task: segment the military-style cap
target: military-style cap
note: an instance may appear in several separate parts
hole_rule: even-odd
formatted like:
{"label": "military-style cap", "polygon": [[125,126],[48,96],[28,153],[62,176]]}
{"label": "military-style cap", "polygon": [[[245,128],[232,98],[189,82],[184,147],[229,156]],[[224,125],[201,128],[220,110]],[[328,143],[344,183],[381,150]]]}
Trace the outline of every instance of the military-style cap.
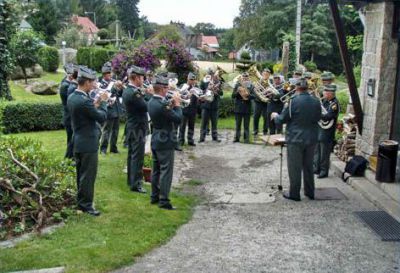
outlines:
{"label": "military-style cap", "polygon": [[262,72],[266,72],[271,73],[270,69],[266,68],[264,68]]}
{"label": "military-style cap", "polygon": [[324,80],[334,80],[335,77],[333,73],[328,71],[326,71],[321,74],[321,79]]}
{"label": "military-style cap", "polygon": [[175,79],[179,77],[178,76],[176,73],[172,72],[168,72],[167,74],[167,78],[171,79]]}
{"label": "military-style cap", "polygon": [[139,75],[140,75],[144,76],[146,73],[145,69],[142,68],[134,65],[132,65],[127,71],[128,75],[134,74]]}
{"label": "military-style cap", "polygon": [[300,75],[300,77],[303,73],[300,69],[296,69],[294,72],[294,75]]}
{"label": "military-style cap", "polygon": [[337,88],[338,87],[334,84],[327,84],[329,85],[324,85],[324,91],[329,92],[334,92],[332,93],[336,92]]}
{"label": "military-style cap", "polygon": [[167,86],[169,85],[169,80],[168,78],[161,75],[156,75],[152,83],[152,84],[156,85],[160,85]]}
{"label": "military-style cap", "polygon": [[74,65],[71,63],[67,63],[69,64],[65,64],[63,68],[64,68],[65,72],[68,74],[73,74],[74,72]]}
{"label": "military-style cap", "polygon": [[242,75],[242,77],[249,77],[249,73],[247,72],[243,72]]}
{"label": "military-style cap", "polygon": [[300,87],[307,88],[308,86],[307,79],[303,77],[302,77],[298,79],[297,80],[295,85]]}
{"label": "military-style cap", "polygon": [[304,72],[303,77],[306,78],[310,78],[311,80],[312,76],[312,73],[307,71],[308,72]]}
{"label": "military-style cap", "polygon": [[194,73],[190,72],[188,75],[188,80],[196,80],[196,75]]}
{"label": "military-style cap", "polygon": [[80,66],[79,69],[78,74],[78,78],[85,78],[91,80],[96,80],[97,76],[96,77],[96,72],[84,66]]}
{"label": "military-style cap", "polygon": [[273,76],[273,78],[281,78],[281,75],[279,73],[275,73]]}
{"label": "military-style cap", "polygon": [[149,69],[146,73],[146,76],[154,76],[154,72],[150,70]]}
{"label": "military-style cap", "polygon": [[112,71],[112,66],[111,62],[106,62],[102,67],[101,73],[102,72],[103,74],[107,73],[111,73]]}

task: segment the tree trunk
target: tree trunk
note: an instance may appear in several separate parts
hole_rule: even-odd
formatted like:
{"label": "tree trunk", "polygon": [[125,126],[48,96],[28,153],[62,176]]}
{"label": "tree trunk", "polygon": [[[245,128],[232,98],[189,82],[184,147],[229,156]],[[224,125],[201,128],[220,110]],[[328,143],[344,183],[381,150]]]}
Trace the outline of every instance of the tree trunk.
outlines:
{"label": "tree trunk", "polygon": [[25,84],[28,84],[27,79],[26,68],[25,67],[21,67],[22,69],[23,74],[24,76]]}
{"label": "tree trunk", "polygon": [[311,51],[311,57],[310,61],[313,62],[314,62],[314,51]]}

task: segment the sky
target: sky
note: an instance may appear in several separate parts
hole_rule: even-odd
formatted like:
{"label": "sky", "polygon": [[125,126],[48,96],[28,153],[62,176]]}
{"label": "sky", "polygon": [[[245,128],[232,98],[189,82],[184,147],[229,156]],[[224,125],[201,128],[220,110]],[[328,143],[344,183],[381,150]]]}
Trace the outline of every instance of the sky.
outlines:
{"label": "sky", "polygon": [[160,24],[167,24],[171,21],[179,21],[192,26],[199,22],[210,23],[214,24],[217,28],[231,28],[233,25],[233,20],[239,13],[240,0],[140,0],[139,5],[138,4],[140,15],[146,16],[150,22],[154,22]]}

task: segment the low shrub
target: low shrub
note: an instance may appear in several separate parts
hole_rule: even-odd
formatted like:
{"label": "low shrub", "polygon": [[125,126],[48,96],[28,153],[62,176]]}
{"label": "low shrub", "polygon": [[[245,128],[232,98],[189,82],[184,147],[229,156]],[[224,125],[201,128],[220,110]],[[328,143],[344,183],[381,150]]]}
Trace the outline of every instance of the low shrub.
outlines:
{"label": "low shrub", "polygon": [[336,92],[336,98],[338,99],[340,107],[340,113],[346,113],[347,106],[349,102],[349,94],[347,89],[345,89]]}
{"label": "low shrub", "polygon": [[58,68],[59,62],[59,57],[57,48],[48,46],[47,46],[40,48],[38,52],[38,59],[39,63],[46,72],[56,72]]}
{"label": "low shrub", "polygon": [[234,114],[234,103],[233,99],[229,96],[230,97],[224,97],[220,100],[219,107],[218,112],[219,110],[219,117],[221,118],[225,118]]}
{"label": "low shrub", "polygon": [[80,47],[77,52],[76,59],[78,64],[80,65],[84,65],[90,67],[91,67],[91,48],[87,47]]}
{"label": "low shrub", "polygon": [[77,63],[80,65],[84,65],[99,72],[100,72],[103,65],[105,63],[112,60],[112,58],[116,55],[117,51],[103,48],[93,47],[82,47],[78,49],[77,54]]}
{"label": "low shrub", "polygon": [[304,65],[307,70],[307,71],[311,72],[315,72],[317,70],[317,66],[316,63],[315,63],[311,61],[308,61],[304,62]]}
{"label": "low shrub", "polygon": [[269,62],[267,61],[265,62],[260,63],[258,67],[260,72],[261,72],[266,68],[267,68],[272,72],[270,73],[274,73],[273,67],[274,69],[274,64],[273,62]]}
{"label": "low shrub", "polygon": [[2,116],[0,128],[3,128],[4,133],[13,133],[33,131],[52,130],[57,130],[62,128],[62,107],[61,103],[5,103],[0,109],[1,110],[0,117]]}
{"label": "low shrub", "polygon": [[0,163],[2,171],[0,175],[0,240],[6,239],[10,237],[34,230],[37,230],[45,226],[59,222],[66,218],[73,213],[72,207],[75,202],[75,186],[74,169],[68,161],[56,159],[43,151],[41,143],[28,138],[15,138],[2,136],[0,139]]}

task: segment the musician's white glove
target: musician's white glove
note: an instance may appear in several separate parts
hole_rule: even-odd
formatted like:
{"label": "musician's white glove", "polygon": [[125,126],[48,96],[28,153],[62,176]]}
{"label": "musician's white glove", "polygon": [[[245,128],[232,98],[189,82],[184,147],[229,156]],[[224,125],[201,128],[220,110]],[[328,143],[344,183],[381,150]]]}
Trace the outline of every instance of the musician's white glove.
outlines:
{"label": "musician's white glove", "polygon": [[279,116],[279,114],[275,112],[271,113],[271,120],[275,120],[274,119]]}

